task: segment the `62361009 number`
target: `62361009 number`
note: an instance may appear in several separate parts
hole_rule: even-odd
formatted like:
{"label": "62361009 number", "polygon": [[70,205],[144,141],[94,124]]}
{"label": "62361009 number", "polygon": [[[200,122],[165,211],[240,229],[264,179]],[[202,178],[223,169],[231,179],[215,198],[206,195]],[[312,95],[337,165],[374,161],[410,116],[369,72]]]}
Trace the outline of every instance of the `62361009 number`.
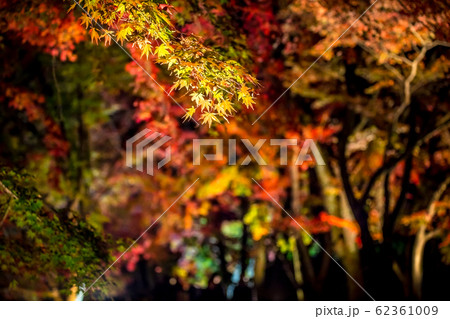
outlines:
{"label": "62361009 number", "polygon": [[399,316],[397,315],[406,316],[418,316],[422,315],[429,316],[427,315],[434,316],[438,314],[438,306],[422,306],[419,305],[415,306],[378,306],[375,311],[376,315],[393,316]]}

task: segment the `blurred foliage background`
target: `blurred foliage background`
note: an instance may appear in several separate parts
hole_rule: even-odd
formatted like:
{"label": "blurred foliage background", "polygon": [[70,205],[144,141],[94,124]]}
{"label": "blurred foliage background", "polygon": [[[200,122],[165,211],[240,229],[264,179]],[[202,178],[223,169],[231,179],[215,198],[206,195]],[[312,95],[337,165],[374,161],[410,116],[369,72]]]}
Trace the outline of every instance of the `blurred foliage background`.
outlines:
{"label": "blurred foliage background", "polygon": [[[384,0],[372,6],[338,41],[334,42],[371,5],[368,1],[250,0],[157,1],[103,0],[82,1],[0,0],[0,274],[0,298],[11,300],[199,300],[360,300],[371,299],[354,281],[358,281],[375,300],[448,299],[450,294],[443,283],[450,281],[450,195],[449,30],[448,1],[422,1]],[[125,166],[125,142],[145,127],[171,137],[172,161],[151,176]],[[321,167],[308,160],[300,166],[293,164],[302,145],[288,147],[289,164],[280,164],[280,148],[264,146],[258,151],[268,166],[240,165],[249,154],[241,140],[273,139],[314,139],[327,164]],[[203,161],[199,167],[192,164],[192,140],[200,138],[237,139],[237,165],[229,166],[227,154],[221,161]],[[200,179],[129,251],[125,251],[196,179]],[[104,276],[94,282],[125,250],[124,254]],[[260,115],[277,99],[277,103],[259,119]]]}

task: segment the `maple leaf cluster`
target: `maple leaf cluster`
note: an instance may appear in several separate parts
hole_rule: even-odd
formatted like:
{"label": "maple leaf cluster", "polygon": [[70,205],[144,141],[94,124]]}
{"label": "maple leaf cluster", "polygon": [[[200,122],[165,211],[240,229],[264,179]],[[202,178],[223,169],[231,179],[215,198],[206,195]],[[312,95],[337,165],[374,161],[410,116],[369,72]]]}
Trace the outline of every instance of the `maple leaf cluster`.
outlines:
{"label": "maple leaf cluster", "polygon": [[[236,109],[240,104],[250,109],[255,102],[256,88],[258,84],[257,80],[244,69],[238,62],[228,59],[217,51],[206,46],[202,43],[202,39],[192,34],[185,34],[177,30],[170,19],[171,13],[168,6],[162,6],[156,1],[137,2],[133,1],[80,1],[84,11],[81,18],[82,24],[89,28],[92,41],[97,43],[102,38],[109,45],[112,39],[123,44],[125,40],[141,50],[141,57],[154,57],[156,62],[167,67],[168,72],[175,76],[176,80],[170,91],[185,89],[195,104],[188,109],[185,115],[185,119],[192,118],[199,109],[200,119],[203,123],[211,126],[214,121],[220,123],[220,118],[225,120],[236,113]],[[71,8],[76,8],[76,2]]]}

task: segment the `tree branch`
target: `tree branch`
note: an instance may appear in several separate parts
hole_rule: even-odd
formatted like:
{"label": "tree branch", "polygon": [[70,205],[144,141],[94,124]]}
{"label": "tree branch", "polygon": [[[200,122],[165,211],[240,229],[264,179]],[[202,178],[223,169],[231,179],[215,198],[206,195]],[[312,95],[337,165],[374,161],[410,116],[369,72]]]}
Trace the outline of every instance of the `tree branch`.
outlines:
{"label": "tree branch", "polygon": [[7,194],[14,199],[18,199],[19,198],[0,181],[0,186],[6,194]]}
{"label": "tree branch", "polygon": [[434,216],[436,212],[435,205],[436,207],[436,203],[440,198],[447,188],[447,187],[450,183],[450,176],[448,176],[440,185],[436,192],[433,195],[431,199],[427,214],[427,218],[428,218],[430,222]]}
{"label": "tree branch", "polygon": [[0,181],[0,186],[3,191],[10,197],[6,211],[0,222],[0,227],[2,227],[11,209],[11,204],[13,200],[17,200],[19,198],[10,190]]}

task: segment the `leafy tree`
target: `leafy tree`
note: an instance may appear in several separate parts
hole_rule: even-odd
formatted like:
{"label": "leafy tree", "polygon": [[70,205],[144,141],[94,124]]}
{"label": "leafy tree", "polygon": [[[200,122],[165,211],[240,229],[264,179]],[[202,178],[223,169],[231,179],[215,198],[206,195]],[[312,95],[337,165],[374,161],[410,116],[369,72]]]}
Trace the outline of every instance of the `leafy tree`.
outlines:
{"label": "leafy tree", "polygon": [[82,24],[90,28],[91,39],[97,43],[100,39],[104,39],[105,44],[110,44],[111,40],[122,43],[126,41],[139,48],[141,56],[147,58],[151,55],[156,57],[156,62],[166,66],[176,80],[170,91],[177,89],[185,89],[195,104],[189,108],[185,117],[190,119],[199,108],[202,114],[200,119],[211,126],[213,121],[218,122],[221,116],[225,120],[236,112],[233,104],[242,104],[249,108],[254,104],[254,89],[257,83],[256,79],[252,76],[237,62],[223,55],[218,51],[203,44],[200,38],[192,34],[185,34],[176,28],[170,18],[172,14],[173,6],[155,1],[138,2],[132,1],[81,1],[73,4],[71,9],[83,4]]}

